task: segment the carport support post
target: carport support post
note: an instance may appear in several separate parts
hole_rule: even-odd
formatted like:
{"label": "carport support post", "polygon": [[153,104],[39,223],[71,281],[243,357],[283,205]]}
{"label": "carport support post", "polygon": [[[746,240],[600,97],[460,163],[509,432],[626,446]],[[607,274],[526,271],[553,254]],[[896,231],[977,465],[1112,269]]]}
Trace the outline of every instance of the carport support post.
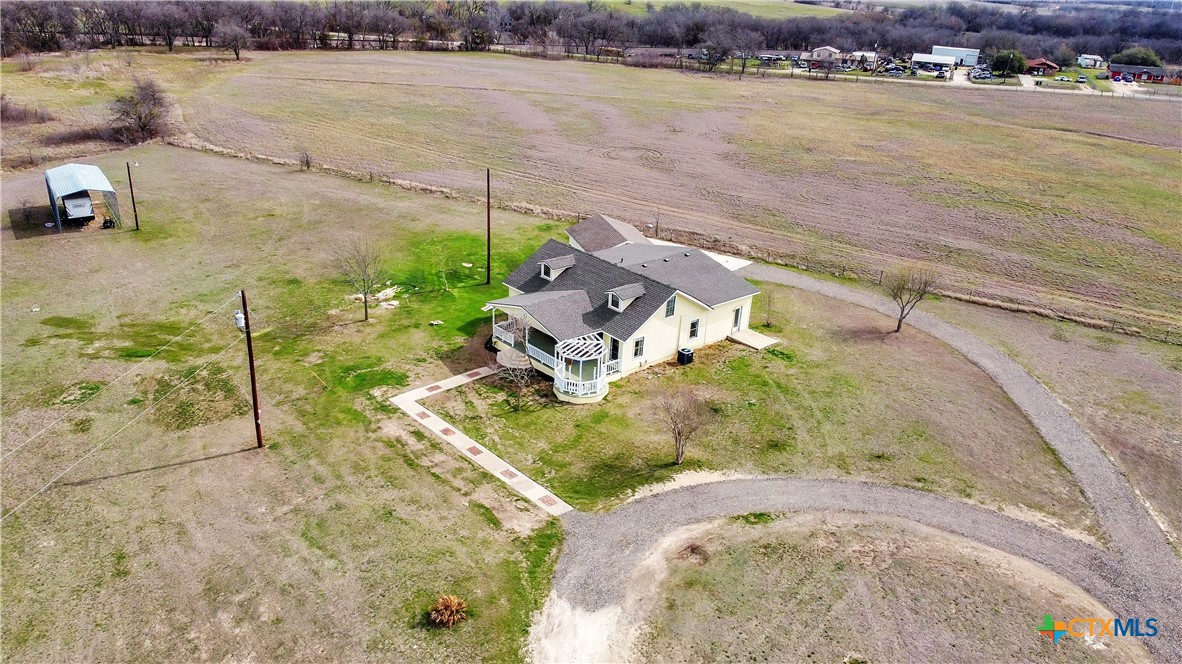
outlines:
{"label": "carport support post", "polygon": [[[135,230],[139,231],[140,229],[138,218],[138,211],[134,191],[134,187],[130,167],[130,162],[125,162],[126,167],[129,180],[129,185],[131,196],[131,200],[133,207],[133,212],[135,223]],[[252,365],[252,371],[253,369],[253,363]],[[245,299],[244,294],[243,297]]]}
{"label": "carport support post", "polygon": [[486,285],[491,285],[491,170],[486,168]]}
{"label": "carport support post", "polygon": [[246,336],[251,383],[253,411],[257,444],[257,448],[263,448],[263,443],[258,404],[256,375],[249,318],[249,310],[247,304],[247,299],[244,290],[240,290],[242,309],[244,320],[244,331]]}

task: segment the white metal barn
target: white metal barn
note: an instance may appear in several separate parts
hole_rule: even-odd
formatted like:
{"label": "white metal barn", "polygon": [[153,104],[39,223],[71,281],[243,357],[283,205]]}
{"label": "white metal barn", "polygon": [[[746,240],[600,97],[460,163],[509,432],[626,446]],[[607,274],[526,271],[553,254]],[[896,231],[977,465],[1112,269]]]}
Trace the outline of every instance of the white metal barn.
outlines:
{"label": "white metal barn", "polygon": [[932,51],[932,55],[953,57],[957,66],[974,66],[978,64],[980,52],[978,49],[973,49],[956,47],[938,46],[933,46]]}
{"label": "white metal barn", "polygon": [[951,56],[946,56],[916,53],[912,55],[911,61],[912,67],[920,66],[925,64],[934,66],[940,69],[950,69],[955,66],[955,58]]}
{"label": "white metal barn", "polygon": [[66,220],[85,221],[111,218],[118,224],[118,209],[114,188],[98,166],[72,163],[46,170],[44,174],[50,202],[59,233],[62,229],[62,213],[64,208]]}

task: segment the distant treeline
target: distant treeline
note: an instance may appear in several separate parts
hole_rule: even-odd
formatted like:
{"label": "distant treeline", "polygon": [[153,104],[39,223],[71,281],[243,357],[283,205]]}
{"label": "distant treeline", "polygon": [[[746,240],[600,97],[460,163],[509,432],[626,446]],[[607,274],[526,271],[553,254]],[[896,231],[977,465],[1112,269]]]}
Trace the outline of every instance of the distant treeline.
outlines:
{"label": "distant treeline", "polygon": [[128,45],[217,46],[218,24],[239,26],[249,33],[250,47],[257,50],[450,47],[481,51],[495,44],[527,45],[596,54],[606,48],[620,53],[636,47],[694,48],[709,44],[736,51],[799,50],[828,45],[847,51],[875,49],[897,55],[928,51],[934,44],[979,48],[987,54],[1012,49],[1033,57],[1046,57],[1059,62],[1082,52],[1106,57],[1133,46],[1150,47],[1168,62],[1182,62],[1182,13],[1152,8],[1101,9],[1063,5],[1049,13],[1030,6],[999,8],[957,2],[900,9],[872,8],[820,18],[763,19],[722,6],[696,3],[630,7],[635,13],[594,0],[579,2],[496,2],[469,0],[303,2],[299,1],[254,1],[228,2],[205,0],[169,2],[65,1],[6,1],[0,16],[0,44],[3,54]]}

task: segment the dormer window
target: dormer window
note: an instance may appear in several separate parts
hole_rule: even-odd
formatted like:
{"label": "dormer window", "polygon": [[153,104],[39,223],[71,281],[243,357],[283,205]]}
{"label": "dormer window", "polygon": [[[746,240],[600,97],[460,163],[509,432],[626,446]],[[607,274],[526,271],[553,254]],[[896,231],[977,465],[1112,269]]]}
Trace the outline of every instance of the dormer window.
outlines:
{"label": "dormer window", "polygon": [[620,312],[624,311],[632,301],[644,295],[645,292],[642,284],[637,283],[621,286],[613,289],[607,292],[607,300],[609,308],[615,311]]}
{"label": "dormer window", "polygon": [[540,262],[540,276],[547,281],[552,281],[560,275],[563,271],[572,267],[575,263],[575,257],[572,255],[564,255],[542,261]]}

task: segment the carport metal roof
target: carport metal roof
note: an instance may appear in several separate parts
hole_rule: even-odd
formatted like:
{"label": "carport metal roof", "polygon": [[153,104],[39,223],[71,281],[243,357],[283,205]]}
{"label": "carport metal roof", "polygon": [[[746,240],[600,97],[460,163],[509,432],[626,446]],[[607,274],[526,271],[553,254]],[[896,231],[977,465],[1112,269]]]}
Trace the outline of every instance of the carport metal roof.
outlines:
{"label": "carport metal roof", "polygon": [[61,227],[60,214],[57,203],[60,198],[87,191],[98,191],[115,193],[114,189],[99,167],[92,165],[72,163],[46,170],[45,177],[51,205],[60,231]]}

